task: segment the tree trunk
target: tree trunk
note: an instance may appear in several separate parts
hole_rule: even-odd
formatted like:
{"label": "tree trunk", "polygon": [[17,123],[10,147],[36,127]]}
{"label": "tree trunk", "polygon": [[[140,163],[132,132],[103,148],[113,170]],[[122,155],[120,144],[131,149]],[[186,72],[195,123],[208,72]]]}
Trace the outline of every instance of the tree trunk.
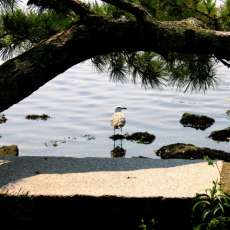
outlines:
{"label": "tree trunk", "polygon": [[97,55],[107,54],[111,52],[128,51],[152,51],[162,55],[171,52],[198,54],[212,54],[225,59],[230,59],[230,32],[222,32],[203,29],[195,25],[193,20],[186,20],[179,22],[163,22],[149,21],[141,23],[134,21],[116,21],[108,20],[101,17],[93,16],[82,22],[74,25],[67,30],[57,34],[46,40],[41,42],[33,48],[19,56],[4,63],[0,68],[0,111],[4,110],[28,96],[47,82],[74,65]]}

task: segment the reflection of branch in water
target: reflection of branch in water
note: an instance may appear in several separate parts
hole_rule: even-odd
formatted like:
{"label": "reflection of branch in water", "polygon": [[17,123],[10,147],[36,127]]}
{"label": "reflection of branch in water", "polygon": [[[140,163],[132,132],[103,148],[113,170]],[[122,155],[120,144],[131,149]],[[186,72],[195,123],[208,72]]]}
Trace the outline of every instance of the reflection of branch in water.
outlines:
{"label": "reflection of branch in water", "polygon": [[124,157],[126,153],[126,151],[122,146],[122,140],[120,140],[120,145],[117,145],[117,147],[114,140],[114,147],[112,151],[111,149],[111,156],[114,158],[120,157]]}

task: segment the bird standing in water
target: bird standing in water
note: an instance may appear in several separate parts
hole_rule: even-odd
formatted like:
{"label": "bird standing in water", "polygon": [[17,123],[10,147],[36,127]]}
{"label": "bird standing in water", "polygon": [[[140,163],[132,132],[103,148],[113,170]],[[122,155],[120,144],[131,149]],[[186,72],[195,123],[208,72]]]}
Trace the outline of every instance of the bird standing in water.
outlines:
{"label": "bird standing in water", "polygon": [[116,107],[115,110],[114,114],[112,116],[111,124],[114,129],[114,136],[115,134],[115,129],[120,129],[121,131],[121,135],[122,133],[122,126],[123,128],[126,122],[125,116],[123,112],[121,111],[128,108],[120,107]]}

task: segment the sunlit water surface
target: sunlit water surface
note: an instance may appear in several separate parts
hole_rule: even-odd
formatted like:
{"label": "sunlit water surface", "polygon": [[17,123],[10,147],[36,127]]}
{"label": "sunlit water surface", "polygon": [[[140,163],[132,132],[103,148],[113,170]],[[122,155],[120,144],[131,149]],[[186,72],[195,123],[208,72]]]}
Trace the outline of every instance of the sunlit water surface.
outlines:
{"label": "sunlit water surface", "polygon": [[[229,143],[218,143],[208,138],[211,131],[224,128],[230,126],[230,120],[226,114],[226,110],[230,109],[230,71],[221,65],[217,69],[218,86],[214,90],[210,89],[205,93],[184,93],[170,87],[163,89],[143,89],[140,84],[134,85],[132,83],[122,84],[109,81],[109,73],[98,73],[93,67],[89,61],[75,66],[57,77],[24,100],[3,112],[9,120],[4,124],[0,125],[0,145],[4,145],[17,144],[20,150],[20,156],[26,155],[35,156],[39,155],[54,156],[91,157],[110,157],[114,145],[113,141],[108,137],[113,134],[113,130],[110,124],[110,119],[115,107],[121,105],[129,108],[125,112],[127,121],[124,131],[130,133],[138,131],[147,131],[156,135],[156,139],[152,144],[148,145],[139,144],[127,141],[123,141],[123,146],[126,150],[126,157],[141,156],[156,158],[154,151],[165,145],[179,142],[186,143],[190,143],[202,146],[229,151]],[[203,131],[196,130],[191,128],[184,128],[179,122],[181,115],[185,112],[189,112],[207,115],[213,117],[216,121],[213,126]],[[25,120],[26,114],[43,114],[44,112],[53,118],[46,121]]]}

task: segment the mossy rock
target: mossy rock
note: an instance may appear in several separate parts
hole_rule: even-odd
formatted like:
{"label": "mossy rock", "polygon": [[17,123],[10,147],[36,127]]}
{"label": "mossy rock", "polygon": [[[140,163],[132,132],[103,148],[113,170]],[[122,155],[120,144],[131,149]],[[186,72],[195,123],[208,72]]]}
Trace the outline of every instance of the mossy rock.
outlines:
{"label": "mossy rock", "polygon": [[111,152],[111,155],[113,158],[124,157],[126,153],[126,150],[119,146],[115,147]]}
{"label": "mossy rock", "polygon": [[134,141],[138,143],[145,144],[151,144],[155,139],[155,135],[151,134],[147,132],[136,132],[130,135],[128,134],[126,134],[125,138],[130,141]]}
{"label": "mossy rock", "polygon": [[4,146],[0,147],[0,157],[13,156],[18,156],[19,152],[17,145],[13,145],[9,146]]}
{"label": "mossy rock", "polygon": [[191,127],[197,129],[204,130],[211,126],[216,121],[212,118],[207,116],[191,114],[192,113],[184,113],[181,118],[180,123],[185,127]]}
{"label": "mossy rock", "polygon": [[230,117],[230,110],[227,110],[226,113],[227,116]]}
{"label": "mossy rock", "polygon": [[118,140],[126,139],[125,138],[125,136],[120,134],[116,134],[109,137],[109,138],[115,141]]}
{"label": "mossy rock", "polygon": [[4,123],[8,120],[7,119],[5,116],[6,115],[0,115],[0,124]]}
{"label": "mossy rock", "polygon": [[28,116],[27,114],[25,118],[29,120],[41,120],[45,121],[49,119],[51,117],[49,115],[45,114],[40,115],[34,114],[29,114]]}
{"label": "mossy rock", "polygon": [[203,158],[208,157],[211,159],[217,159],[221,160],[230,161],[230,153],[224,151],[207,148],[203,148],[196,146],[192,144],[176,143],[177,144],[172,144],[165,146],[162,147],[155,153],[163,159],[205,159]]}
{"label": "mossy rock", "polygon": [[211,132],[211,135],[210,133],[209,138],[211,138],[216,141],[230,141],[230,127],[227,128],[222,130],[219,130]]}

